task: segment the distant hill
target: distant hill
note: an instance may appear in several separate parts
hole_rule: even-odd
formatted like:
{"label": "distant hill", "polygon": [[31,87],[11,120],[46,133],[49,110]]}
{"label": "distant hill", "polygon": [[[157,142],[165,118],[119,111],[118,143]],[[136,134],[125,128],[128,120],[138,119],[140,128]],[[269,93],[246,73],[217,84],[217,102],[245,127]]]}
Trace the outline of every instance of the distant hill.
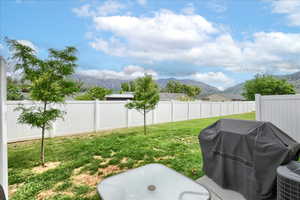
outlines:
{"label": "distant hill", "polygon": [[194,85],[200,87],[202,90],[200,95],[202,96],[210,94],[218,93],[221,91],[214,87],[202,82],[188,79],[181,79],[169,78],[167,79],[158,79],[157,82],[160,87],[160,88],[164,88],[167,85],[168,81],[175,80],[173,81],[178,81],[184,84],[189,85]]}
{"label": "distant hill", "polygon": [[[121,83],[126,82],[128,82],[126,80],[112,79],[102,79],[90,76],[80,74],[76,74],[73,76],[75,80],[79,80],[83,82],[86,86],[100,86],[111,89],[116,90],[120,90],[121,88]],[[194,85],[198,86],[202,89],[201,96],[204,96],[210,94],[218,93],[221,91],[217,89],[217,88],[204,83],[199,81],[196,81],[188,79],[180,79],[171,78],[167,79],[160,79],[156,80],[156,81],[160,87],[160,88],[164,88],[168,82],[168,81],[173,80],[189,85]]]}
{"label": "distant hill", "polygon": [[279,77],[287,80],[287,81],[295,86],[297,93],[300,93],[300,72],[297,72],[292,74],[280,76]]}
{"label": "distant hill", "polygon": [[238,84],[234,86],[228,88],[223,91],[222,93],[227,94],[237,94],[241,95],[243,92],[244,83],[239,83],[241,84]]}
{"label": "distant hill", "polygon": [[[300,93],[300,72],[295,72],[297,73],[294,73],[286,75],[276,76],[277,77],[281,79],[286,79],[287,81],[295,86],[297,93]],[[243,92],[244,83],[245,82],[241,83],[232,87],[228,88],[221,93],[230,94],[242,94]]]}

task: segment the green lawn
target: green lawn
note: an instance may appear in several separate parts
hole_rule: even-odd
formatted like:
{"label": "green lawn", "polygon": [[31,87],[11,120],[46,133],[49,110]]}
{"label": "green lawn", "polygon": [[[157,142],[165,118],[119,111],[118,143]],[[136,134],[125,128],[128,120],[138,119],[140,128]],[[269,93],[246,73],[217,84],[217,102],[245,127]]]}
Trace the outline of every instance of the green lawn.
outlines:
{"label": "green lawn", "polygon": [[[194,179],[198,178],[203,175],[202,168],[202,161],[197,136],[201,130],[220,118],[207,118],[149,126],[148,136],[144,136],[142,127],[115,130],[73,137],[66,137],[46,139],[46,159],[50,169],[44,172],[38,167],[39,163],[39,141],[34,141],[12,144],[9,145],[9,181],[12,200],[42,199],[61,200],[73,199],[88,200],[99,199],[96,193],[95,186],[100,180],[104,178],[128,169],[155,162],[164,164]],[[254,113],[249,113],[238,115],[226,116],[227,118],[250,119],[255,119]]]}

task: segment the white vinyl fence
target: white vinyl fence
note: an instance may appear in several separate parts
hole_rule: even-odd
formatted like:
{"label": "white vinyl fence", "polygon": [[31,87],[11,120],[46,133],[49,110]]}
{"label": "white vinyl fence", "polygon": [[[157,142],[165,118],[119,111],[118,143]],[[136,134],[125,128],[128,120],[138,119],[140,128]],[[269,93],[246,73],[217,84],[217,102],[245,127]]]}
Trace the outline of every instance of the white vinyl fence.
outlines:
{"label": "white vinyl fence", "polygon": [[[135,110],[130,110],[125,107],[126,101],[67,101],[65,105],[60,105],[66,112],[64,120],[60,119],[53,124],[53,128],[47,132],[46,137],[64,136],[88,132],[93,132],[103,130],[118,128],[137,126],[143,125],[143,115]],[[195,101],[191,102],[169,101],[160,101],[155,109],[147,114],[147,124],[152,124],[185,120],[218,116],[251,112],[255,110],[255,103],[246,101],[240,102],[209,102]],[[17,123],[19,112],[14,110],[20,102],[8,101],[7,103],[8,140],[10,142],[39,138],[41,134],[39,129],[33,129],[26,125],[22,125]],[[29,106],[33,103],[28,101],[24,103]]]}
{"label": "white vinyl fence", "polygon": [[284,131],[300,143],[300,95],[270,95],[266,96],[256,95],[256,120],[263,121],[267,121],[271,122],[278,127]]}

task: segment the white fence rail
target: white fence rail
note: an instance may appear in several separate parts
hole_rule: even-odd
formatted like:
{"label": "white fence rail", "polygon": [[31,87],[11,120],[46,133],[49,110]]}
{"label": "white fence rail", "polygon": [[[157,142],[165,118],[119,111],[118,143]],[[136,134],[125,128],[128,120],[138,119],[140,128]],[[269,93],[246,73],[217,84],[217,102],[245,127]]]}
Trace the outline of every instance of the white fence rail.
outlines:
{"label": "white fence rail", "polygon": [[300,95],[270,95],[266,96],[256,95],[256,120],[263,121],[268,121],[272,123],[277,126],[288,134],[293,138],[299,142],[300,142]]}
{"label": "white fence rail", "polygon": [[[60,106],[68,113],[64,116],[64,120],[60,119],[53,124],[53,129],[47,132],[46,137],[63,136],[110,129],[137,126],[143,125],[143,116],[137,110],[130,110],[125,107],[126,101],[67,101],[65,105]],[[246,101],[242,102],[203,102],[197,101],[191,102],[169,101],[161,101],[158,104],[156,109],[147,114],[147,124],[152,124],[193,119],[243,113],[255,111],[255,103]],[[8,139],[9,142],[13,142],[26,140],[40,138],[40,130],[36,129],[33,129],[26,125],[17,124],[17,120],[19,113],[15,109],[20,102],[8,101],[7,103]],[[25,104],[31,105],[33,102],[27,102]]]}

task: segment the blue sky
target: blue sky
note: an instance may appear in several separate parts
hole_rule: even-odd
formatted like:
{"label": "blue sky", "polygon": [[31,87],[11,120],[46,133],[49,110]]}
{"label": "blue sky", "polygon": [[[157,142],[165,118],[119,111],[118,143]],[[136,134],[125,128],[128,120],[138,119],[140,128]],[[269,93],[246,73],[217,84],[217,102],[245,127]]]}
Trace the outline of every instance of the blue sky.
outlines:
{"label": "blue sky", "polygon": [[105,79],[114,78],[129,80],[141,76],[145,73],[150,73],[156,78],[172,77],[199,80],[222,89],[226,88],[251,78],[257,73],[285,74],[299,71],[300,64],[300,0],[196,0],[192,1],[184,0],[44,0],[0,0],[0,20],[1,54],[7,57],[8,53],[3,38],[7,37],[18,40],[35,48],[40,56],[46,57],[48,48],[56,48],[60,49],[66,46],[75,46],[78,50],[78,73],[94,76]]}

